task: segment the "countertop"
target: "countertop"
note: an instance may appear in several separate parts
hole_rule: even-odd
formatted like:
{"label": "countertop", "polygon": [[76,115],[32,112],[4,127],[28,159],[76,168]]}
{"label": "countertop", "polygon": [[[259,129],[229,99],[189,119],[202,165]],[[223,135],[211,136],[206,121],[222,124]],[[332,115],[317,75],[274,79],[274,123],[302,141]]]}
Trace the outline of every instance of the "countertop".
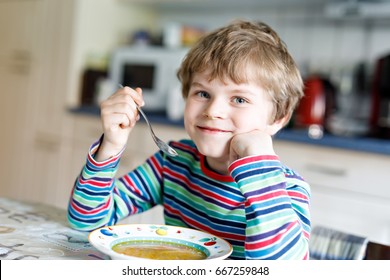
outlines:
{"label": "countertop", "polygon": [[[320,139],[313,139],[308,136],[307,130],[300,130],[285,128],[276,134],[274,139],[279,140],[289,141],[306,144],[337,148],[356,151],[373,153],[390,156],[390,139],[382,139],[359,136],[353,137],[345,137],[328,134],[326,134]],[[183,120],[171,120],[162,112],[146,112],[151,123],[180,127],[184,127]],[[78,114],[93,115],[99,116],[101,110],[96,106],[80,106],[82,107],[73,108],[69,110],[72,113]]]}

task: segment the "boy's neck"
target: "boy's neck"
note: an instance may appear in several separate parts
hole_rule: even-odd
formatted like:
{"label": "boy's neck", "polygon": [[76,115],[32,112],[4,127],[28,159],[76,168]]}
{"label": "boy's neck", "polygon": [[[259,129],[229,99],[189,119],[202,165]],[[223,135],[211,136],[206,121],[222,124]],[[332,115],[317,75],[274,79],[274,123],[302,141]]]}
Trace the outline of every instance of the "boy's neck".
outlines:
{"label": "boy's neck", "polygon": [[207,168],[219,174],[224,175],[229,175],[228,167],[229,165],[228,160],[223,159],[219,159],[207,157],[205,157],[205,164]]}

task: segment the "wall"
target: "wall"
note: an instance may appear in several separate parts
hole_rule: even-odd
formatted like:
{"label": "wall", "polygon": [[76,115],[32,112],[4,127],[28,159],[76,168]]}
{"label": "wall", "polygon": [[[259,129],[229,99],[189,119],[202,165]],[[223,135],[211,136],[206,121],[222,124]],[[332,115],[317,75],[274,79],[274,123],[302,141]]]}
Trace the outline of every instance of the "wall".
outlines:
{"label": "wall", "polygon": [[73,41],[73,65],[70,70],[70,92],[67,103],[72,106],[78,105],[80,89],[80,78],[85,67],[90,64],[106,62],[112,49],[128,42],[132,32],[141,29],[145,29],[155,34],[161,32],[166,24],[173,22],[201,27],[208,30],[221,26],[235,19],[241,18],[265,21],[275,29],[286,43],[291,53],[299,65],[303,75],[313,72],[324,72],[330,74],[337,83],[341,72],[361,61],[367,61],[370,73],[376,59],[383,54],[390,52],[390,18],[371,21],[359,19],[347,20],[335,20],[325,16],[323,4],[324,0],[306,1],[302,0],[288,1],[255,1],[244,0],[243,4],[238,4],[233,1],[227,1],[228,5],[221,5],[225,1],[194,3],[171,0],[164,1],[158,0],[141,1],[137,0],[103,0],[99,1],[87,0],[75,1],[75,27]]}
{"label": "wall", "polygon": [[72,47],[73,51],[72,62],[72,66],[69,73],[70,79],[70,90],[68,98],[68,105],[75,106],[79,105],[80,81],[84,68],[91,64],[102,64],[106,63],[111,51],[115,48],[128,42],[129,38],[134,31],[141,28],[153,29],[155,16],[154,11],[144,6],[121,1],[105,0],[93,1],[95,0],[79,0],[75,2],[75,27],[73,33],[73,43]]}
{"label": "wall", "polygon": [[339,67],[344,67],[361,60],[372,61],[384,53],[390,52],[390,19],[377,21],[365,21],[361,19],[353,20],[333,20],[324,16],[323,7],[318,5],[290,6],[281,4],[272,6],[252,7],[243,7],[235,9],[212,8],[208,9],[188,10],[182,7],[176,9],[172,6],[160,8],[160,27],[171,21],[203,27],[209,29],[219,26],[238,18],[244,18],[264,21],[269,24],[279,33],[303,71],[339,71]]}

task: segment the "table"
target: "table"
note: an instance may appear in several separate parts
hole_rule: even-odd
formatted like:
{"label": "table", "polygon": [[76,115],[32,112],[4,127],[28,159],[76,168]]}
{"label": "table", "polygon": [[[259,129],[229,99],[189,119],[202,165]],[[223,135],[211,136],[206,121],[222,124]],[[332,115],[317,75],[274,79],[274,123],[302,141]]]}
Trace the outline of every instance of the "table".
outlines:
{"label": "table", "polygon": [[88,233],[74,230],[69,227],[66,215],[66,210],[43,204],[24,202],[0,197],[0,260],[34,259],[59,260],[65,259],[80,260],[85,260],[108,259],[108,257],[96,250],[88,241]]}
{"label": "table", "polygon": [[[70,228],[67,221],[66,210],[43,204],[24,202],[0,197],[0,260],[34,259],[53,260],[105,260],[110,258],[98,251],[88,242],[88,233],[74,230]],[[366,259],[377,260],[390,260],[390,246],[368,242]]]}

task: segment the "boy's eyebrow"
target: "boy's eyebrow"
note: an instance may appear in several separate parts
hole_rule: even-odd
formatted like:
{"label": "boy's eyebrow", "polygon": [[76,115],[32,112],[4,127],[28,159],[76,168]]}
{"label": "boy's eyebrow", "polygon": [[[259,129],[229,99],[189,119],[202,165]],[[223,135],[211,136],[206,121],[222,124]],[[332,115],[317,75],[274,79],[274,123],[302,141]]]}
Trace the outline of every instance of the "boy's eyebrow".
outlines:
{"label": "boy's eyebrow", "polygon": [[235,89],[230,92],[235,93],[243,93],[252,95],[256,95],[255,93],[249,90],[245,89]]}
{"label": "boy's eyebrow", "polygon": [[228,91],[231,94],[244,94],[246,95],[257,96],[257,93],[252,91],[252,90],[245,88],[237,87],[239,88],[234,88]]}
{"label": "boy's eyebrow", "polygon": [[[235,94],[249,94],[255,96],[256,96],[256,93],[253,92],[244,88],[245,89],[239,88],[235,88],[231,90],[229,90],[230,93]],[[207,88],[207,86],[206,86],[200,82],[196,81],[193,81],[190,86],[192,87],[192,86],[204,88]]]}

